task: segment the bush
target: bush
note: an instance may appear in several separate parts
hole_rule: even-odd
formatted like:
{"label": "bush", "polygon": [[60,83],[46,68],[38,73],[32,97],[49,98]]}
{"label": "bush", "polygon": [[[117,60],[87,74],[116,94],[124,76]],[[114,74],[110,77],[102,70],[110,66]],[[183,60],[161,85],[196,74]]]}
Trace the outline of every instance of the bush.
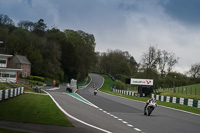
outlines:
{"label": "bush", "polygon": [[125,83],[123,83],[123,82],[119,80],[120,81],[116,82],[116,89],[125,90],[126,86],[125,88]]}
{"label": "bush", "polygon": [[30,76],[26,79],[33,80],[34,80],[42,82],[44,81],[44,78],[43,77],[35,76]]}

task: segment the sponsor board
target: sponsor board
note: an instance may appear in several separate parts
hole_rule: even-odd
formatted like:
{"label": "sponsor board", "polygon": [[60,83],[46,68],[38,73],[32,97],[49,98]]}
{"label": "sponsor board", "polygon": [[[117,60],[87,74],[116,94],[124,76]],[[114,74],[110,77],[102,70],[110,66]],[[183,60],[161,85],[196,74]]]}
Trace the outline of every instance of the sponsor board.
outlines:
{"label": "sponsor board", "polygon": [[153,79],[139,79],[131,78],[131,80],[130,84],[141,85],[153,85]]}

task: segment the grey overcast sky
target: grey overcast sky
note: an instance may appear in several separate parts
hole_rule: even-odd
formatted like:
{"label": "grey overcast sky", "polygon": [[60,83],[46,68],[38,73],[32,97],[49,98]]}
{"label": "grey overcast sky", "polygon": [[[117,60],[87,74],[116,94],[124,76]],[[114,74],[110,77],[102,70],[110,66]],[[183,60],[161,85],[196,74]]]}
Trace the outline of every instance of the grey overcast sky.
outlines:
{"label": "grey overcast sky", "polygon": [[137,62],[140,62],[143,52],[146,52],[150,45],[155,46],[159,49],[168,51],[169,52],[173,52],[180,58],[179,62],[174,69],[179,72],[183,72],[188,71],[192,64],[199,63],[200,61],[200,6],[200,0],[0,0],[0,14],[8,15],[16,24],[22,20],[27,20],[35,22],[42,18],[49,27],[53,26],[56,27],[62,31],[65,29],[82,30],[95,36],[96,42],[96,51],[105,52],[109,49],[116,50],[114,49],[119,49],[123,51],[127,51],[135,58]]}

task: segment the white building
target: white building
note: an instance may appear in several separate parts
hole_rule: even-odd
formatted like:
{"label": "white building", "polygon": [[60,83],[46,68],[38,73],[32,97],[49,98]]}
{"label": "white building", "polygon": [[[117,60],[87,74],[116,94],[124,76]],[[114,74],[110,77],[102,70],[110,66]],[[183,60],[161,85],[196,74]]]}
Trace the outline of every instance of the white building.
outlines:
{"label": "white building", "polygon": [[21,70],[22,72],[22,69],[17,69],[7,68],[8,66],[8,60],[11,56],[12,58],[12,55],[0,54],[0,82],[16,83],[18,82],[18,74]]}

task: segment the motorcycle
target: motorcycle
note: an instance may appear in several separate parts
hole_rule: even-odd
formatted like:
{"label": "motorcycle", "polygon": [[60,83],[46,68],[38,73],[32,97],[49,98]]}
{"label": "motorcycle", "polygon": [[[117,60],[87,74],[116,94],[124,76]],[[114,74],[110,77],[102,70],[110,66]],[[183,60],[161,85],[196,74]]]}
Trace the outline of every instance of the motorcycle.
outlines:
{"label": "motorcycle", "polygon": [[97,90],[95,90],[94,93],[94,95],[97,95]]}
{"label": "motorcycle", "polygon": [[144,111],[144,115],[146,115],[150,116],[150,115],[155,108],[156,106],[157,108],[157,105],[155,101],[153,100],[151,101],[150,101],[148,105],[145,106]]}

